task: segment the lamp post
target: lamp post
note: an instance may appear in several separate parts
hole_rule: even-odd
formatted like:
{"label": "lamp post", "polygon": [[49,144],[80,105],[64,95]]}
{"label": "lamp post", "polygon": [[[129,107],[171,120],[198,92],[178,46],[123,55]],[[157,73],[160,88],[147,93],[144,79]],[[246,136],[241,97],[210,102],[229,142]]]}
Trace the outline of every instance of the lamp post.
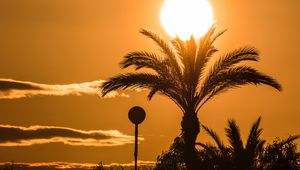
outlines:
{"label": "lamp post", "polygon": [[135,170],[137,170],[137,164],[138,148],[138,125],[143,122],[146,116],[145,112],[143,108],[138,106],[134,106],[129,110],[128,115],[129,120],[135,125],[135,141],[134,152],[135,166]]}

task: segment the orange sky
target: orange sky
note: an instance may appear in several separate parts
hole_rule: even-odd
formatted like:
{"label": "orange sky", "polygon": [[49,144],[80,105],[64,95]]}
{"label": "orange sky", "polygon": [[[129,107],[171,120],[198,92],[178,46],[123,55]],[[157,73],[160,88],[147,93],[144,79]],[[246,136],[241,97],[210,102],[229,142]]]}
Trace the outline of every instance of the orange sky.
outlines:
{"label": "orange sky", "polygon": [[[159,14],[163,0],[130,0],[90,1],[68,0],[64,1],[56,0],[24,0],[20,1],[10,0],[1,0],[0,7],[0,79],[11,79],[21,81],[26,81],[43,84],[66,84],[88,82],[99,80],[104,80],[122,71],[118,66],[119,61],[127,52],[144,49],[149,50],[157,50],[153,43],[138,33],[140,28],[150,29],[159,33],[168,38],[160,23]],[[299,134],[300,130],[299,122],[300,116],[299,98],[300,94],[299,88],[300,58],[299,42],[300,36],[300,1],[296,0],[283,1],[275,0],[249,0],[245,1],[233,0],[224,1],[210,0],[217,23],[220,27],[229,30],[216,42],[221,54],[244,45],[253,45],[261,51],[261,61],[253,65],[263,72],[271,75],[283,85],[283,92],[280,93],[268,87],[262,86],[257,87],[249,86],[227,92],[213,99],[198,113],[201,122],[217,131],[224,138],[224,129],[227,118],[235,118],[241,127],[243,137],[247,134],[252,123],[258,116],[262,116],[263,137],[270,142],[277,136],[284,138],[291,134]],[[145,121],[140,127],[140,133],[144,139],[140,144],[140,159],[154,161],[161,151],[168,148],[174,138],[180,131],[181,112],[175,105],[165,97],[157,96],[151,101],[146,101],[146,92],[126,92],[130,97],[118,97],[103,100],[96,95],[85,95],[86,91],[80,92],[81,97],[71,95],[37,96],[14,99],[0,99],[0,124],[22,127],[28,127],[34,125],[64,127],[86,131],[95,130],[116,130],[125,135],[133,135],[133,126],[127,118],[127,110],[134,105],[142,105],[148,114]],[[106,163],[116,162],[123,163],[131,162],[133,158],[133,144],[127,144],[116,146],[73,146],[60,143],[48,143],[39,145],[27,146],[0,146],[1,157],[0,162],[14,160],[20,162],[40,162],[59,161],[97,163],[102,160]],[[207,140],[204,134],[200,134],[199,140]]]}

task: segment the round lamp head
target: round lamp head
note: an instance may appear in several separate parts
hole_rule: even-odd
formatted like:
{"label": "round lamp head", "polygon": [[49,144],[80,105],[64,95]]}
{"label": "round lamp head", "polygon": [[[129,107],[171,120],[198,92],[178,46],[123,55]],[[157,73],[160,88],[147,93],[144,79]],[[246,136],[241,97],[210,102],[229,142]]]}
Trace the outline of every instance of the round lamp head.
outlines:
{"label": "round lamp head", "polygon": [[144,110],[143,108],[138,106],[135,106],[133,107],[129,110],[128,115],[129,119],[132,123],[137,125],[143,122],[145,118],[146,115]]}

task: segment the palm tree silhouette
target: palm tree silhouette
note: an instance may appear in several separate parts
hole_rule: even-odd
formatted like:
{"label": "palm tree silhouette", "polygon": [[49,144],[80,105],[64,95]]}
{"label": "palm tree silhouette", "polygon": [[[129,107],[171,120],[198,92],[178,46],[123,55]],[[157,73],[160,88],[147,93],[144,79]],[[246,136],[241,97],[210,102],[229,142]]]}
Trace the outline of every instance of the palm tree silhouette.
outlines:
{"label": "palm tree silhouette", "polygon": [[[264,84],[275,88],[281,91],[281,86],[272,78],[255,70],[255,69],[248,66],[235,65],[243,61],[249,60],[254,61],[258,61],[258,51],[252,47],[243,47],[228,53],[220,58],[212,57],[217,50],[213,45],[216,39],[226,31],[216,32],[216,27],[212,26],[208,32],[197,43],[193,36],[188,41],[183,41],[177,37],[170,42],[163,39],[156,33],[142,29],[140,32],[147,37],[153,40],[161,49],[163,55],[158,55],[152,52],[142,51],[132,52],[126,55],[121,63],[121,68],[126,68],[130,66],[135,66],[136,70],[143,68],[151,69],[155,73],[149,72],[139,72],[122,74],[111,78],[101,86],[103,96],[114,90],[132,88],[144,88],[150,90],[148,97],[149,100],[158,92],[170,98],[183,112],[183,118],[181,123],[182,131],[181,135],[185,143],[185,162],[188,169],[195,169],[194,163],[196,159],[196,154],[195,143],[197,136],[200,131],[199,121],[197,115],[200,108],[211,98],[229,89],[248,84]],[[210,67],[208,64],[211,58],[216,59]]]}
{"label": "palm tree silhouette", "polygon": [[247,170],[251,170],[255,169],[257,161],[256,161],[259,155],[263,150],[263,146],[266,141],[259,138],[263,129],[259,127],[261,121],[261,117],[255,122],[254,122],[252,126],[248,137],[244,146],[239,128],[234,119],[228,121],[228,126],[225,130],[227,135],[230,147],[226,147],[220,139],[217,133],[207,127],[202,125],[203,128],[207,133],[214,140],[217,145],[217,153],[214,146],[213,148],[210,144],[196,143],[201,146],[210,151],[210,153],[216,158],[220,157],[232,159],[230,163],[226,160],[227,165],[223,164],[219,167],[230,166],[232,167],[230,169],[242,170],[240,169]]}
{"label": "palm tree silhouette", "polygon": [[[206,169],[229,170],[227,169],[236,170],[267,170],[271,169],[275,167],[280,169],[293,169],[292,166],[295,166],[296,163],[294,163],[297,158],[293,159],[292,156],[298,154],[292,150],[293,145],[294,144],[290,143],[299,138],[299,135],[291,136],[283,140],[276,141],[271,145],[270,143],[266,148],[264,145],[266,141],[260,138],[262,130],[259,126],[260,126],[261,118],[259,117],[257,121],[254,122],[250,130],[246,143],[243,143],[239,128],[235,121],[236,120],[228,120],[228,127],[225,128],[227,138],[229,142],[229,146],[225,146],[216,132],[209,128],[203,125],[202,126],[204,130],[213,140],[216,144],[216,146],[209,144],[211,143],[204,144],[200,142],[195,144],[202,146],[208,155],[208,157],[212,159],[208,161],[210,166]],[[288,150],[289,154],[289,157],[284,155],[284,150]],[[287,144],[289,147],[284,148]]]}

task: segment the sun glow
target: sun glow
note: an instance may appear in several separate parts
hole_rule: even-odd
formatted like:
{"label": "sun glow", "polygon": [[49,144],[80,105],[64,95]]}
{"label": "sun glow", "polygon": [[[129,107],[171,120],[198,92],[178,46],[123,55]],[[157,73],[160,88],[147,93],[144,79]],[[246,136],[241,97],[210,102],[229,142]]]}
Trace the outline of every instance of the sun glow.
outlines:
{"label": "sun glow", "polygon": [[207,30],[211,27],[214,21],[213,17],[213,13],[210,5],[208,0],[167,0],[162,7],[161,12],[161,22],[165,30],[170,36],[175,37],[177,36],[183,40],[187,40],[192,35],[197,39],[204,35]]}

